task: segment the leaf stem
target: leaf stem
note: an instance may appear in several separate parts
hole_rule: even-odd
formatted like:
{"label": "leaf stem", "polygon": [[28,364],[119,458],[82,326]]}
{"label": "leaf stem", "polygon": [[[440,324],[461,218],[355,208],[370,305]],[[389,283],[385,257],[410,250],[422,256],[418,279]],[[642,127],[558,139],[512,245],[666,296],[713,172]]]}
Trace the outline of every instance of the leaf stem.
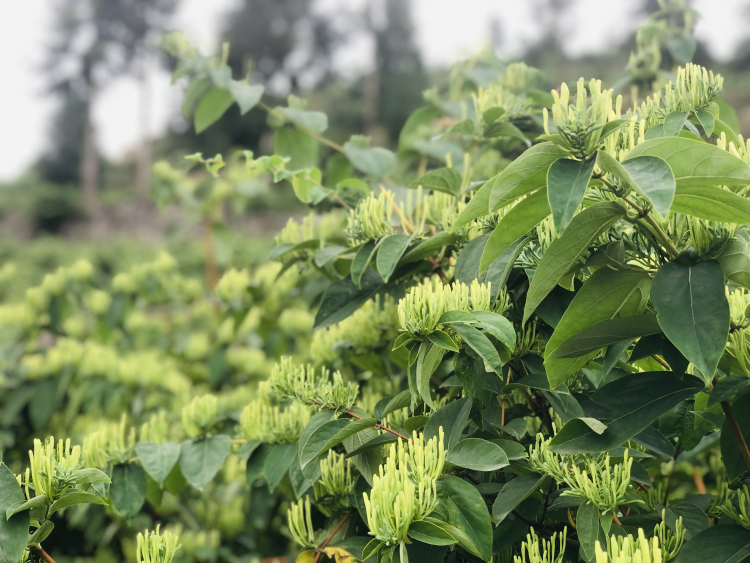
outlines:
{"label": "leaf stem", "polygon": [[55,563],[54,559],[48,554],[47,555],[46,551],[40,546],[35,548],[41,558],[47,563]]}
{"label": "leaf stem", "polygon": [[347,513],[326,539],[320,548],[318,549],[315,557],[313,563],[317,563],[323,551],[334,536],[346,521],[352,513],[351,509]]}
{"label": "leaf stem", "polygon": [[[393,434],[402,439],[409,442],[412,439],[382,424],[378,423],[375,427],[383,430]],[[354,418],[359,420],[363,419],[363,417],[351,411],[347,410],[346,414]],[[312,403],[326,408],[330,408],[330,406],[318,401],[313,400]]]}

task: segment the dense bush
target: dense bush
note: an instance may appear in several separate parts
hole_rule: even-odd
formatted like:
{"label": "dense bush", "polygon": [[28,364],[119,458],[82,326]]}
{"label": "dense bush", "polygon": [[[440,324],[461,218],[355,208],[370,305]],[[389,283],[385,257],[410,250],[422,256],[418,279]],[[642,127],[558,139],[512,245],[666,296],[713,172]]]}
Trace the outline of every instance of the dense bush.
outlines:
{"label": "dense bush", "polygon": [[[0,548],[6,561],[57,559],[87,551],[103,562],[124,556],[142,562],[245,560],[288,552],[304,563],[322,560],[552,562],[742,561],[747,556],[750,410],[750,258],[748,254],[750,159],[748,144],[725,123],[718,103],[723,78],[689,63],[669,77],[659,70],[661,46],[676,60],[691,57],[690,10],[671,1],[642,29],[626,82],[656,92],[629,109],[596,79],[543,93],[538,72],[521,64],[503,65],[487,54],[455,66],[447,91],[431,90],[403,129],[396,154],[355,135],[342,145],[323,137],[328,119],[292,96],[286,108],[262,104],[263,87],[232,79],[224,58],[206,59],[177,34],[166,45],[181,62],[176,75],[189,77],[184,106],[201,132],[236,102],[243,113],[259,105],[274,129],[274,156],[244,155],[245,165],[192,156],[216,181],[198,183],[165,162],[155,167],[155,199],[184,205],[204,226],[206,279],[181,274],[178,262],[166,254],[105,281],[84,260],[50,274],[22,299],[1,307],[3,463],[0,467]],[[289,182],[300,201],[321,211],[282,229],[268,265],[217,274],[212,240],[225,202],[242,196],[241,186],[257,181]]]}

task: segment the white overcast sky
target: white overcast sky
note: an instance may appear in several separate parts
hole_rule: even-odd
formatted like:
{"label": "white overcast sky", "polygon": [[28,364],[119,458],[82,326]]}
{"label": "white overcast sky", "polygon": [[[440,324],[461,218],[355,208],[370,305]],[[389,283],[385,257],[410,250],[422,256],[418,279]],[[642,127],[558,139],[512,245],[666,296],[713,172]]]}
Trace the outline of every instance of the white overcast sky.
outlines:
{"label": "white overcast sky", "polygon": [[[0,0],[0,181],[14,178],[28,168],[44,149],[51,115],[55,108],[55,100],[45,92],[45,81],[41,68],[53,13],[54,0]],[[521,51],[524,44],[535,41],[535,15],[529,0],[412,0],[416,37],[425,61],[429,66],[447,66],[457,59],[477,51],[488,43],[489,22],[496,17],[501,19],[504,44],[509,58]],[[577,0],[562,25],[571,31],[566,50],[572,55],[585,54],[619,42],[639,24],[631,15],[632,0]],[[96,101],[94,117],[101,149],[107,157],[116,159],[132,148],[139,138],[138,87],[133,79],[124,77],[105,85]],[[713,55],[719,58],[728,58],[745,35],[747,16],[744,12],[750,0],[693,0],[693,6],[704,15],[695,30],[699,38],[707,41]],[[183,30],[208,53],[218,45],[217,34],[228,11],[238,4],[239,0],[182,0],[174,21],[174,28]],[[153,99],[151,110],[152,134],[160,134],[179,110],[180,92],[169,84],[168,75],[156,69],[151,76]],[[362,40],[340,56],[339,65],[352,73],[368,69],[371,45]],[[318,0],[320,10],[334,10],[343,6],[351,7],[366,0]]]}

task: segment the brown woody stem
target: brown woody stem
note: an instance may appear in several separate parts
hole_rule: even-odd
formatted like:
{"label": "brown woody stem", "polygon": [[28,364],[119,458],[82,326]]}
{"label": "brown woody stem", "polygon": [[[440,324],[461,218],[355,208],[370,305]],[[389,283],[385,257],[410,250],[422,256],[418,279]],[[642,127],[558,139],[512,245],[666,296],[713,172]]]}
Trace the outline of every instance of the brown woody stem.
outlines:
{"label": "brown woody stem", "polygon": [[46,553],[46,551],[40,546],[35,548],[35,549],[41,558],[47,563],[55,563],[54,559],[52,559],[50,555]]}
{"label": "brown woody stem", "polygon": [[[721,401],[721,406],[731,430],[741,452],[747,468],[750,472],[750,451],[746,442],[744,436],[734,415],[730,404],[726,401]],[[715,375],[712,382],[712,386],[714,387],[718,384],[718,380]]]}
{"label": "brown woody stem", "polygon": [[317,552],[315,557],[313,563],[317,563],[319,559],[321,554],[333,537],[347,520],[353,511],[351,509],[343,518],[336,527],[326,539],[320,548]]}

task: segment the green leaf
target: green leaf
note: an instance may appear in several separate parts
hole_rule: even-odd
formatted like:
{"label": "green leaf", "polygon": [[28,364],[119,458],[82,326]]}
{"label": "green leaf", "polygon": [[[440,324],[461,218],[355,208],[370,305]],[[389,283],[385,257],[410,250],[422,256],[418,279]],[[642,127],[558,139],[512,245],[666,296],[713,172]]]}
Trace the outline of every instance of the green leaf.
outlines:
{"label": "green leaf", "polygon": [[732,237],[727,243],[721,255],[717,259],[723,270],[725,277],[731,281],[746,288],[750,289],[750,259],[748,256],[748,246],[744,239],[737,237]]}
{"label": "green leaf", "polygon": [[347,142],[344,146],[344,153],[354,167],[361,172],[374,178],[381,178],[386,175],[395,162],[396,159],[394,153],[386,149],[378,147],[363,147]]}
{"label": "green leaf", "polygon": [[318,159],[319,146],[317,141],[308,135],[296,129],[289,127],[279,128],[273,131],[273,147],[274,155],[291,159],[286,165],[288,170],[298,170],[315,167],[317,163]]}
{"label": "green leaf", "polygon": [[676,188],[676,182],[671,169],[665,160],[652,156],[643,156],[631,159],[621,163],[603,151],[599,151],[597,163],[604,171],[617,177],[631,187],[638,193],[650,200],[657,212],[665,217],[669,211],[673,202]]}
{"label": "green leaf", "polygon": [[496,523],[500,523],[522,502],[542,486],[548,477],[534,473],[528,473],[514,478],[506,484],[498,495],[492,507],[492,514]]}
{"label": "green leaf", "polygon": [[382,277],[383,280],[386,284],[390,278],[412,239],[411,235],[401,234],[394,234],[386,237],[381,241],[377,256],[376,263],[378,271]]}
{"label": "green leaf", "polygon": [[432,523],[424,521],[417,521],[409,525],[408,536],[415,540],[420,541],[429,545],[435,545],[440,546],[456,544],[456,539],[446,531]]}
{"label": "green leaf", "polygon": [[696,116],[703,128],[705,133],[706,137],[711,137],[712,133],[713,133],[716,121],[715,117],[710,112],[703,110],[699,110],[696,112]]}
{"label": "green leaf", "polygon": [[486,440],[475,438],[468,438],[459,442],[452,448],[448,450],[445,460],[457,466],[476,471],[493,471],[509,465],[509,460],[503,449],[499,446]]}
{"label": "green leaf", "polygon": [[384,416],[386,416],[392,412],[402,409],[410,405],[410,392],[407,390],[401,392],[387,402],[380,413],[376,412],[375,414],[376,418],[380,419]]}
{"label": "green leaf", "polygon": [[76,485],[95,483],[111,483],[110,478],[101,470],[93,468],[86,468],[75,471],[67,481],[71,484]]}
{"label": "green leaf", "polygon": [[[723,460],[727,475],[727,479],[731,482],[745,474],[747,470],[743,457],[733,433],[728,420],[724,420],[721,430],[720,446]],[[732,403],[731,407],[737,423],[746,443],[750,442],[750,395],[746,394],[740,396]]]}
{"label": "green leaf", "polygon": [[330,421],[323,424],[312,433],[304,444],[300,441],[299,459],[303,470],[314,459],[334,446],[342,442],[345,438],[362,430],[377,425],[376,418],[367,418],[358,420],[340,419]]}
{"label": "green leaf", "polygon": [[361,281],[361,288],[357,288],[349,278],[331,283],[323,296],[322,301],[315,318],[315,328],[322,328],[336,324],[348,317],[376,293],[384,283],[381,276],[369,268],[363,275]]}
{"label": "green leaf", "polygon": [[376,428],[369,428],[346,438],[343,443],[344,447],[349,455],[350,459],[369,486],[373,487],[373,475],[377,474],[378,468],[384,461],[381,452],[381,448],[374,448],[365,450],[353,455],[353,452],[360,448],[372,440],[379,437]]}
{"label": "green leaf", "polygon": [[548,217],[551,212],[547,196],[547,189],[543,188],[534,193],[508,211],[500,220],[488,239],[481,256],[479,272],[483,272],[487,268],[522,236],[538,225],[543,220]]}
{"label": "green leaf", "polygon": [[459,215],[454,224],[455,228],[461,227],[479,217],[488,214],[488,208],[491,194],[496,176],[483,184],[473,195],[471,199]]}
{"label": "green leaf", "polygon": [[485,233],[467,243],[458,256],[454,271],[454,279],[463,283],[470,285],[473,280],[479,278],[479,268],[481,256],[487,243],[490,233]]}
{"label": "green leaf", "polygon": [[[138,478],[132,479],[129,487],[134,497],[129,499],[117,498],[124,491],[115,488],[115,495],[113,498],[112,487],[110,487],[110,498],[113,504],[123,518],[130,519],[137,514],[145,498],[145,475],[141,469],[140,473],[143,477],[144,489],[143,498],[140,497],[141,490]],[[65,494],[54,502],[49,508],[49,516],[60,510],[70,506],[81,504],[92,504],[107,505],[106,501],[97,495],[76,489],[69,489]],[[113,468],[113,486],[117,477],[114,471],[117,467],[124,467],[122,466],[116,466]],[[125,516],[125,514],[131,514],[125,510],[134,510],[131,516]],[[122,509],[117,506],[116,501],[125,506]],[[129,464],[139,468],[135,470],[136,474],[140,468],[137,464]],[[136,509],[135,506],[140,498],[140,503]]]}
{"label": "green leaf", "polygon": [[584,161],[578,161],[570,159],[559,159],[550,166],[547,177],[547,195],[555,226],[558,233],[562,233],[568,226],[581,205],[587,186],[591,178],[596,162],[596,156]]}
{"label": "green leaf", "polygon": [[484,123],[488,125],[505,114],[505,109],[501,107],[494,107],[487,110],[482,113],[482,118]]}
{"label": "green leaf", "polygon": [[9,507],[20,502],[26,502],[26,497],[12,472],[4,463],[0,463],[0,552],[6,561],[20,561],[26,546],[26,541],[29,537],[29,512],[21,512],[8,518],[4,515]]}
{"label": "green leaf", "polygon": [[666,42],[666,46],[670,54],[678,64],[686,64],[692,61],[697,47],[697,40],[691,35],[683,35],[681,34],[667,38]]}
{"label": "green leaf", "polygon": [[670,529],[674,532],[676,528],[677,519],[682,518],[683,524],[685,531],[685,539],[689,541],[692,537],[709,528],[710,524],[707,514],[699,507],[689,502],[682,501],[682,502],[671,504],[665,509],[665,521]]}
{"label": "green leaf", "polygon": [[611,134],[616,133],[614,132],[619,131],[622,126],[628,124],[630,120],[624,119],[616,119],[607,123],[602,127],[600,135],[600,140],[604,139]]}
{"label": "green leaf", "polygon": [[600,202],[586,209],[574,217],[567,229],[559,238],[552,242],[544,254],[537,268],[529,288],[524,312],[523,323],[527,321],[536,308],[547,295],[562,279],[570,268],[587,249],[590,244],[605,230],[625,215],[626,211],[623,206],[615,202]]}
{"label": "green leaf", "polygon": [[459,171],[453,168],[439,168],[428,173],[411,183],[409,187],[415,189],[422,185],[423,189],[441,192],[456,196],[461,192],[462,177]]}
{"label": "green leaf", "polygon": [[496,374],[502,376],[502,367],[504,364],[493,344],[484,334],[474,327],[459,323],[455,323],[452,327],[464,340],[484,361]]}
{"label": "green leaf", "polygon": [[426,258],[445,246],[451,245],[456,241],[458,237],[456,233],[446,231],[442,231],[423,241],[405,254],[399,264],[406,264]]}
{"label": "green leaf", "polygon": [[180,445],[170,442],[162,444],[156,444],[152,442],[142,441],[136,445],[135,451],[143,468],[157,484],[162,485],[178,461],[180,456]]}
{"label": "green leaf", "polygon": [[610,345],[626,340],[631,341],[636,338],[648,335],[661,333],[662,331],[655,314],[647,314],[616,318],[599,322],[567,339],[547,357],[552,358],[576,358]]}
{"label": "green leaf", "polygon": [[675,559],[675,563],[740,563],[750,557],[750,530],[735,525],[730,523],[729,525],[720,525],[711,527],[699,533],[684,545]]}
{"label": "green leaf", "polygon": [[[146,474],[140,465],[135,463],[130,463],[114,466],[112,470],[112,481],[109,492],[111,503],[125,520],[130,520],[137,515],[146,498],[147,486]],[[52,508],[66,497],[63,497],[53,504]],[[99,498],[94,495],[83,493],[92,497]],[[70,504],[76,504],[80,501],[74,502]]]}
{"label": "green leaf", "polygon": [[201,491],[214,477],[230,452],[231,440],[227,435],[216,435],[205,439],[194,441],[184,441],[181,447],[179,465],[182,473],[189,483]]}
{"label": "green leaf", "polygon": [[491,185],[489,201],[489,210],[493,211],[514,201],[518,198],[547,185],[547,172],[552,163],[568,155],[565,150],[552,143],[544,142],[533,146],[512,162],[501,172],[487,183]]}
{"label": "green leaf", "polygon": [[471,313],[457,310],[455,311],[448,311],[441,316],[438,324],[448,324],[461,323],[476,324],[480,321]]}
{"label": "green leaf", "polygon": [[710,221],[727,222],[746,224],[750,223],[750,200],[717,186],[692,186],[683,188],[676,193],[672,207],[673,212],[686,214]]}
{"label": "green leaf", "polygon": [[281,444],[271,445],[264,462],[264,473],[270,490],[274,491],[283,478],[293,461],[297,460],[297,445],[293,443],[285,443]]}
{"label": "green leaf", "polygon": [[494,122],[485,127],[484,132],[484,138],[490,138],[502,136],[506,136],[520,140],[528,146],[531,144],[529,140],[518,127],[509,122],[501,121],[503,122]]}
{"label": "green leaf", "polygon": [[474,133],[475,128],[473,120],[467,118],[459,122],[452,126],[445,134],[456,133],[470,135]]}
{"label": "green leaf", "polygon": [[263,85],[251,85],[243,81],[232,80],[229,84],[229,91],[234,99],[240,107],[240,111],[242,115],[246,114],[249,110],[256,106],[260,100],[263,94],[265,89]]}
{"label": "green leaf", "polygon": [[686,187],[698,187],[708,185],[745,185],[750,184],[750,167],[739,158],[711,144],[682,137],[665,137],[649,140],[639,144],[629,152],[626,159],[623,163],[640,156],[654,156],[665,160],[669,165],[675,177],[677,185],[677,195]]}
{"label": "green leaf", "polygon": [[232,104],[234,100],[231,94],[228,90],[214,86],[205,93],[197,104],[194,117],[194,125],[196,133],[200,133],[210,126],[220,118]]}
{"label": "green leaf", "polygon": [[497,313],[486,311],[475,311],[473,314],[478,321],[482,329],[490,334],[511,350],[516,346],[516,337],[515,330],[512,323],[505,317]]}
{"label": "green leaf", "polygon": [[579,506],[576,517],[576,529],[581,546],[588,560],[593,560],[595,555],[595,545],[599,536],[599,511],[594,505],[589,502],[585,502]]}
{"label": "green leaf", "polygon": [[211,83],[208,77],[203,76],[193,79],[188,85],[183,96],[182,109],[182,113],[185,118],[189,118],[192,113],[196,103],[201,96],[207,91],[211,84]]}
{"label": "green leaf", "polygon": [[668,137],[677,137],[683,128],[687,119],[688,113],[686,112],[678,112],[674,111],[665,116],[664,127],[664,134]]}
{"label": "green leaf", "polygon": [[[29,510],[36,507],[47,505],[47,496],[42,494],[31,498],[32,499],[17,502],[7,507],[4,513],[4,517],[8,519],[12,516],[22,511]],[[3,514],[0,514],[0,518],[2,518]]]}
{"label": "green leaf", "polygon": [[723,271],[717,262],[706,261],[687,266],[677,262],[670,262],[661,267],[655,276],[651,292],[652,301],[657,311],[659,323],[667,337],[683,355],[690,362],[703,374],[704,379],[707,383],[711,381],[724,349],[729,332],[730,318],[729,305],[726,297]]}
{"label": "green leaf", "polygon": [[428,335],[428,339],[436,346],[448,351],[459,352],[459,348],[448,334],[440,330],[436,330],[436,331]]}
{"label": "green leaf", "polygon": [[307,445],[307,443],[313,435],[320,427],[334,419],[335,415],[335,410],[324,408],[312,416],[307,424],[302,431],[298,443],[298,452],[301,452]]}
{"label": "green leaf", "polygon": [[304,203],[311,203],[313,200],[313,194],[315,189],[320,185],[322,176],[320,170],[314,167],[313,169],[300,171],[292,176],[291,181],[295,194],[300,201]]}
{"label": "green leaf", "polygon": [[351,279],[357,287],[361,289],[361,281],[364,273],[368,268],[375,255],[378,248],[377,241],[371,240],[365,243],[359,250],[355,256],[351,266]]}
{"label": "green leaf", "polygon": [[481,495],[474,486],[457,477],[442,476],[437,484],[438,497],[442,499],[446,506],[448,523],[458,529],[469,539],[470,543],[459,541],[459,545],[471,553],[486,561],[490,560],[493,540],[491,520],[484,501]]}
{"label": "green leaf", "polygon": [[584,421],[577,419],[569,420],[552,440],[549,447],[554,451],[563,454],[594,453],[609,450],[636,436],[660,416],[687,398],[704,388],[703,382],[695,377],[685,374],[682,380],[672,373],[659,371],[631,374],[616,380],[603,386],[591,396],[594,401],[612,411],[612,419],[603,433],[599,434]]}
{"label": "green leaf", "polygon": [[454,447],[459,441],[464,429],[468,423],[469,416],[472,404],[472,398],[466,397],[449,403],[444,407],[432,414],[423,431],[425,442],[434,437],[439,436],[439,428],[442,427],[444,432],[444,446],[448,450]]}
{"label": "green leaf", "polygon": [[328,128],[328,119],[325,113],[315,111],[311,111],[289,107],[278,107],[277,110],[284,115],[287,120],[300,127],[311,130],[317,133],[324,133]]}
{"label": "green leaf", "polygon": [[443,347],[434,345],[427,341],[423,341],[416,367],[417,385],[420,397],[430,408],[434,409],[434,405],[430,393],[430,378],[439,365],[446,351]]}
{"label": "green leaf", "polygon": [[745,376],[729,376],[721,379],[711,392],[706,406],[709,407],[718,404],[723,401],[728,401],[736,394],[750,383],[750,379]]}

